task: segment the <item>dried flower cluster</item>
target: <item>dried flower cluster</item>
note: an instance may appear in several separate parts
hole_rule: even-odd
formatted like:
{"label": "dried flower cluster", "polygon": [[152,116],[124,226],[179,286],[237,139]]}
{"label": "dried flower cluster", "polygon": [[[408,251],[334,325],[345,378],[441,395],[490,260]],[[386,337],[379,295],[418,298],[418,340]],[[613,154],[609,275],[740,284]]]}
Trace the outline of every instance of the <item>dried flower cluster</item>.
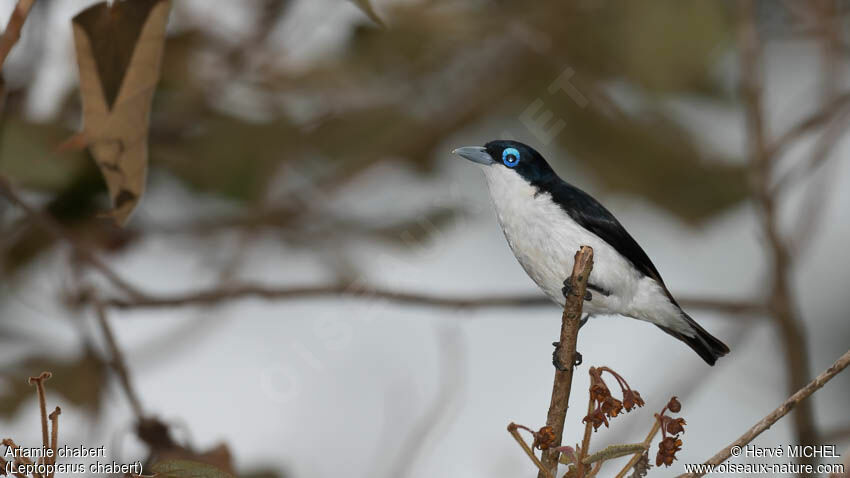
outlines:
{"label": "dried flower cluster", "polygon": [[542,450],[545,450],[551,447],[555,444],[556,438],[555,432],[551,426],[544,426],[538,431],[533,433],[534,440],[532,446],[534,448]]}
{"label": "dried flower cluster", "polygon": [[664,465],[669,467],[676,458],[675,453],[681,450],[682,445],[682,441],[679,435],[683,433],[686,422],[683,417],[674,418],[666,414],[667,411],[677,413],[681,411],[681,405],[677,398],[674,396],[656,417],[659,421],[662,434],[662,439],[659,443],[659,449],[656,458],[656,466]]}
{"label": "dried flower cluster", "polygon": [[557,438],[553,429],[551,426],[544,426],[536,431],[526,426],[518,424],[512,424],[515,428],[524,430],[532,434],[533,438],[532,449],[546,450],[554,446]]}
{"label": "dried flower cluster", "polygon": [[[590,398],[597,406],[583,419],[583,423],[591,423],[595,431],[603,424],[608,428],[609,424],[608,419],[616,417],[624,410],[628,412],[636,407],[640,407],[645,404],[639,393],[631,388],[623,377],[608,367],[591,367],[589,371],[591,379],[590,390]],[[622,400],[615,398],[602,377],[603,372],[607,372],[616,379],[622,393]]]}

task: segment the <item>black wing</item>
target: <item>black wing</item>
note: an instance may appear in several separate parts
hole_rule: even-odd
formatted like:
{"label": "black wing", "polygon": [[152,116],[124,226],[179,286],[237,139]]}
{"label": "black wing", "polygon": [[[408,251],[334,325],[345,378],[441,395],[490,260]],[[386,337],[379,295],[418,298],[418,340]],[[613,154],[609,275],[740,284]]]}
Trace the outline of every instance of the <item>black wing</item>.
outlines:
{"label": "black wing", "polygon": [[658,271],[645,252],[613,215],[613,214],[587,193],[559,178],[557,181],[550,181],[540,189],[550,192],[555,202],[574,220],[580,225],[598,236],[613,247],[623,256],[631,262],[637,270],[659,282],[667,290]]}

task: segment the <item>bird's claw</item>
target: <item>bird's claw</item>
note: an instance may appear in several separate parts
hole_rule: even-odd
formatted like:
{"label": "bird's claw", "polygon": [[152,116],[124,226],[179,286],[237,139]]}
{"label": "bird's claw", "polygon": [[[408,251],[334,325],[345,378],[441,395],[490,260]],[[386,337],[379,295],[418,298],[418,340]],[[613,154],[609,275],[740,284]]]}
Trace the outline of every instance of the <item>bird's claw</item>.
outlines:
{"label": "bird's claw", "polygon": [[[565,298],[569,296],[569,295],[573,295],[573,287],[571,283],[569,278],[563,282],[562,292]],[[590,290],[585,290],[584,301],[592,301],[592,294]]]}
{"label": "bird's claw", "polygon": [[[553,352],[552,361],[554,367],[559,371],[564,372],[568,370],[567,368],[562,365],[559,359],[559,352],[561,346],[559,342],[553,342],[552,345],[556,348]],[[573,358],[572,367],[576,367],[582,364],[583,360],[582,354],[575,350]]]}

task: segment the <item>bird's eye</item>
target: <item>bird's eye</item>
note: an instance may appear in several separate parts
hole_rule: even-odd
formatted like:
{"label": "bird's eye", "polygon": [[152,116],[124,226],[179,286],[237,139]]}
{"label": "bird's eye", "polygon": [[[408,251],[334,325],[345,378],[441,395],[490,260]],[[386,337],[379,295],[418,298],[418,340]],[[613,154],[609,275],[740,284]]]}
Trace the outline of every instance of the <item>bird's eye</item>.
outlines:
{"label": "bird's eye", "polygon": [[513,148],[507,148],[503,150],[502,157],[503,162],[506,166],[510,167],[514,167],[519,163],[520,155],[517,149]]}

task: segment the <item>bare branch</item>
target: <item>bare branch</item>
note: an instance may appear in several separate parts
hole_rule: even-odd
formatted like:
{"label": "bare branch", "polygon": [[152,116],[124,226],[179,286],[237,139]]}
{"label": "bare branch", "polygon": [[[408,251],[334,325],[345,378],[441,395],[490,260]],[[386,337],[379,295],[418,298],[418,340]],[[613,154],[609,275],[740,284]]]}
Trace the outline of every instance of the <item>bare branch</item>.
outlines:
{"label": "bare branch", "polygon": [[128,282],[122,278],[103,262],[92,250],[72,236],[67,230],[52,217],[40,211],[23,200],[12,187],[9,181],[0,174],[0,195],[5,197],[24,211],[31,220],[57,239],[70,244],[79,257],[101,272],[105,277],[131,297],[140,299],[146,296]]}
{"label": "bare branch", "polygon": [[[760,420],[736,440],[722,449],[716,454],[705,462],[706,465],[719,465],[731,457],[731,451],[733,447],[746,445],[769,428],[801,403],[807,398],[850,365],[850,349],[831,366],[819,375],[807,385],[799,390],[786,400],[776,409]],[[704,473],[679,474],[679,478],[686,477],[690,478],[702,476]]]}
{"label": "bare branch", "polygon": [[[417,305],[442,308],[469,309],[474,308],[517,307],[540,307],[553,305],[551,300],[544,296],[535,294],[452,297],[416,292],[405,292],[359,285],[330,284],[326,285],[278,287],[255,284],[235,284],[227,286],[167,296],[156,296],[148,295],[142,298],[110,298],[101,300],[105,306],[120,309],[150,309],[186,306],[209,306],[229,301],[256,298],[271,300],[299,300],[338,296],[364,300],[383,300],[404,305]],[[756,302],[720,299],[685,298],[679,301],[685,308],[711,310],[732,315],[740,315],[745,316],[763,314],[768,311],[766,305]],[[74,302],[88,302],[91,298],[84,296],[73,298]]]}
{"label": "bare branch", "polygon": [[14,10],[11,15],[6,28],[0,37],[0,70],[4,64],[7,57],[14,46],[20,38],[22,29],[31,9],[36,0],[19,0],[16,5]]}
{"label": "bare branch", "polygon": [[[57,456],[58,436],[58,418],[61,413],[61,409],[57,406],[54,411],[50,413],[48,417],[51,423],[50,448],[52,451],[52,455],[47,462],[49,464],[55,464]],[[47,473],[47,478],[53,478],[55,471],[52,470]]]}
{"label": "bare branch", "polygon": [[[574,368],[577,339],[585,294],[589,277],[593,267],[593,249],[588,246],[582,246],[575,256],[573,271],[569,281],[571,293],[566,296],[563,313],[558,352],[555,358],[562,369],[556,369],[550,405],[546,425],[552,428],[555,438],[551,447],[542,453],[542,465],[552,476],[556,476],[560,452],[556,449],[561,446],[564,425],[568,407]],[[538,474],[538,478],[545,478],[547,474],[542,471]]]}
{"label": "bare branch", "polygon": [[140,400],[132,384],[123,354],[116,340],[108,319],[105,308],[102,303],[95,299],[94,306],[101,330],[106,340],[111,356],[108,363],[118,376],[120,382],[135,414],[138,420],[142,420],[144,415]]}
{"label": "bare branch", "polygon": [[816,131],[823,126],[831,124],[835,122],[847,112],[848,107],[850,107],[850,92],[841,95],[833,99],[826,107],[797,123],[782,135],[769,147],[768,152],[772,157],[780,154],[803,136]]}
{"label": "bare branch", "polygon": [[[788,380],[789,392],[801,388],[809,378],[809,355],[805,337],[806,331],[798,315],[790,286],[792,259],[787,242],[780,234],[777,214],[776,197],[770,186],[770,179],[776,159],[769,154],[763,107],[763,82],[761,42],[757,31],[754,0],[745,0],[737,3],[739,10],[738,39],[740,51],[741,84],[740,88],[744,105],[749,142],[748,151],[750,159],[749,166],[752,180],[751,193],[754,201],[760,210],[762,230],[768,244],[769,258],[772,268],[769,302],[770,312],[779,330],[783,344]],[[809,403],[803,403],[794,414],[794,429],[797,443],[811,445],[818,442],[813,412]]]}
{"label": "bare branch", "polygon": [[50,379],[52,375],[50,372],[44,371],[38,377],[29,377],[29,385],[36,385],[41,417],[43,449],[48,449],[50,445],[50,442],[48,430],[48,415],[46,409],[46,396],[44,386],[44,382]]}
{"label": "bare branch", "polygon": [[[846,133],[846,129],[850,120],[850,107],[843,107],[832,113],[833,117],[816,143],[814,151],[809,160],[798,163],[777,180],[771,190],[774,194],[784,192],[789,187],[798,183],[818,170],[830,157],[830,153],[841,137]],[[849,93],[843,96],[850,96]]]}
{"label": "bare branch", "polygon": [[546,478],[553,478],[552,474],[547,470],[536,456],[531,448],[519,433],[517,424],[511,422],[507,428],[508,432],[510,433],[525,452],[530,459],[539,469],[539,474]]}

